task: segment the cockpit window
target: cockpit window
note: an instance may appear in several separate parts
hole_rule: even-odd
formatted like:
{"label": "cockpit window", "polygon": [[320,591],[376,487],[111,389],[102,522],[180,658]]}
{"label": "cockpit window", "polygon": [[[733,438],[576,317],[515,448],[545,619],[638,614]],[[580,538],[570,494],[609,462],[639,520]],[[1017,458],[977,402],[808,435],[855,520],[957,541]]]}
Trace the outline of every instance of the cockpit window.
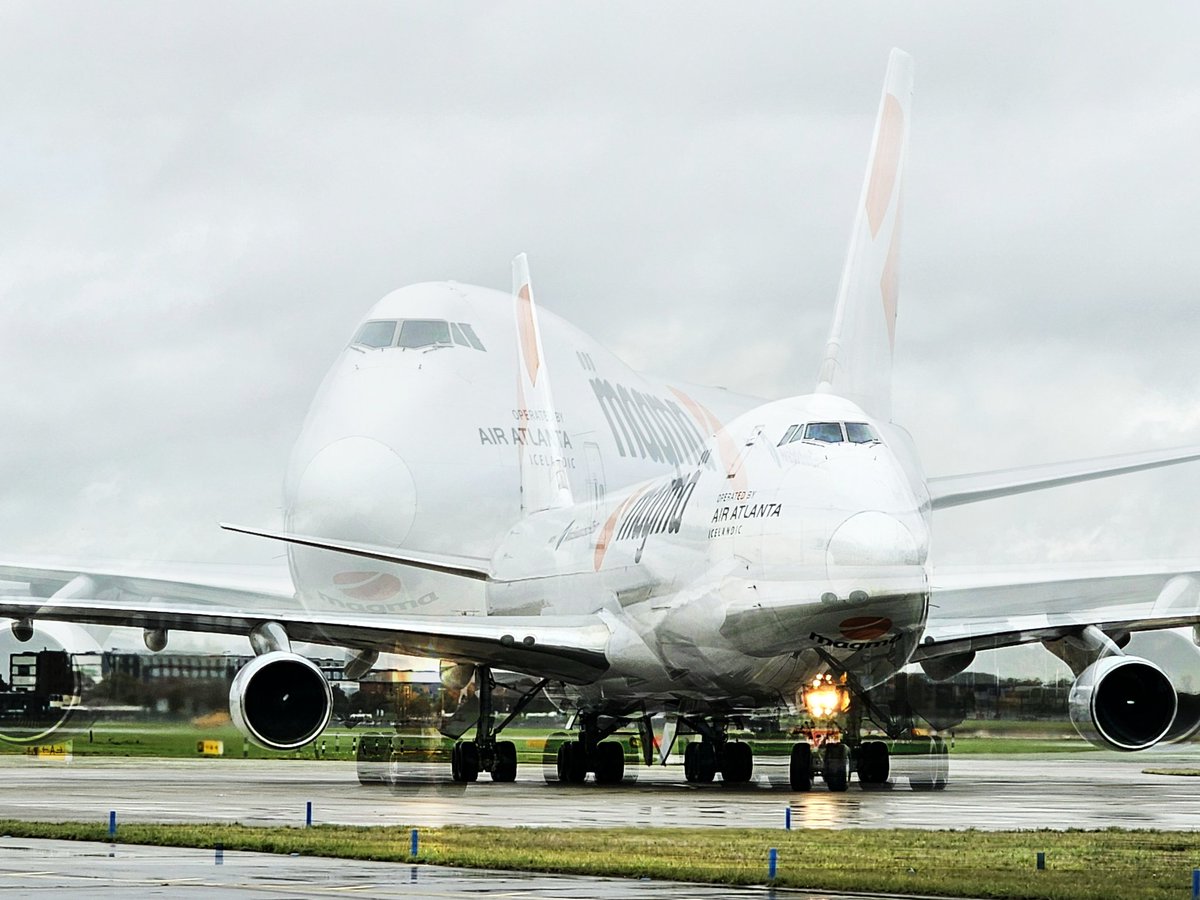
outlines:
{"label": "cockpit window", "polygon": [[486,352],[484,346],[479,339],[470,324],[464,323],[459,323],[462,330],[472,346],[477,350]]}
{"label": "cockpit window", "polygon": [[827,443],[838,443],[843,441],[843,436],[841,423],[833,422],[811,423],[804,428],[804,440],[817,441]]}
{"label": "cockpit window", "polygon": [[451,323],[451,330],[453,337],[454,343],[461,346],[466,347],[470,346],[458,323]]}
{"label": "cockpit window", "polygon": [[361,327],[351,343],[373,348],[387,347],[392,345],[396,328],[397,322],[393,320],[386,321],[381,320],[365,322]]}
{"label": "cockpit window", "polygon": [[847,438],[850,442],[858,444],[873,443],[877,443],[881,441],[880,437],[872,427],[865,423],[858,423],[846,422],[845,427]]}
{"label": "cockpit window", "polygon": [[438,320],[419,320],[414,319],[402,321],[398,347],[412,349],[451,344],[449,322]]}
{"label": "cockpit window", "polygon": [[787,430],[779,442],[777,446],[782,446],[792,440],[797,431],[799,431],[801,427],[800,425],[791,425]]}

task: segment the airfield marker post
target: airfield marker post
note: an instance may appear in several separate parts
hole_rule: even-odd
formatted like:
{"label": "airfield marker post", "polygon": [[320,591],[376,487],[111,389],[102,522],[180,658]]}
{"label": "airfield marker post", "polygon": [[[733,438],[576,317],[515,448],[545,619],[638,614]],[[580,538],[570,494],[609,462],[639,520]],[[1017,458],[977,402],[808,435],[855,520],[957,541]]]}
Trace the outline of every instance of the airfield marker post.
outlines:
{"label": "airfield marker post", "polygon": [[785,807],[784,826],[785,830],[789,831],[792,830],[792,810],[790,806]]}
{"label": "airfield marker post", "polygon": [[215,844],[215,865],[223,865],[223,843],[219,842]]}
{"label": "airfield marker post", "polygon": [[770,848],[768,860],[768,880],[772,881],[776,878],[778,858],[778,853],[777,848]]}
{"label": "airfield marker post", "polygon": [[312,801],[306,801],[306,827],[311,827],[312,823]]}
{"label": "airfield marker post", "polygon": [[108,831],[109,837],[115,839],[117,828],[117,815],[115,810],[110,810],[109,817],[109,824]]}
{"label": "airfield marker post", "polygon": [[1045,870],[1045,857],[1046,855],[1044,851],[1039,851],[1036,855],[1036,868],[1040,871]]}
{"label": "airfield marker post", "polygon": [[414,858],[418,857],[419,841],[419,834],[418,829],[414,828],[411,830],[410,841],[410,855]]}

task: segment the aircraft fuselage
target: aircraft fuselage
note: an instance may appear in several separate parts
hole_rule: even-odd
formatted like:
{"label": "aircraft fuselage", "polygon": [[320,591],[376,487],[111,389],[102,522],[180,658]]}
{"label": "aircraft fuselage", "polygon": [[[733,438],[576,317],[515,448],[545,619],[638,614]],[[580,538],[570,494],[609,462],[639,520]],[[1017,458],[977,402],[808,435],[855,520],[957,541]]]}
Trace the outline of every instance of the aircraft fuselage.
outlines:
{"label": "aircraft fuselage", "polygon": [[[546,362],[554,380],[558,421],[546,421],[517,398],[517,348],[510,295],[456,284],[426,284],[395,291],[371,309],[361,330],[414,321],[405,347],[352,344],[341,353],[321,387],[295,447],[284,489],[288,531],[337,539],[467,555],[489,560],[497,579],[484,583],[302,547],[289,547],[289,561],[300,599],[309,610],[546,617],[600,614],[612,632],[609,672],[597,682],[571,687],[564,696],[590,709],[684,701],[720,710],[795,703],[797,690],[833,661],[869,688],[903,667],[920,637],[928,602],[929,504],[908,435],[832,395],[817,394],[770,401],[641,376],[574,327],[543,310],[540,315]],[[561,451],[575,505],[522,515],[520,453],[530,452],[536,465],[544,447],[546,464]],[[825,440],[805,438],[804,425],[823,425]],[[761,614],[775,603],[784,611],[777,620]]]}

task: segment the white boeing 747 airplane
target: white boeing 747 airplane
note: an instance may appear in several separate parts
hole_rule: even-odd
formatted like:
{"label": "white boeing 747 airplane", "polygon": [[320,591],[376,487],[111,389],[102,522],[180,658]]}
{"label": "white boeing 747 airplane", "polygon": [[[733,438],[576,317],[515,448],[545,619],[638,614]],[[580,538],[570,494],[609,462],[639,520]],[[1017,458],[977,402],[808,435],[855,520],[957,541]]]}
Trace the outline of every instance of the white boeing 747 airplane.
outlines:
{"label": "white boeing 747 airplane", "polygon": [[[0,578],[25,586],[0,595],[0,611],[23,640],[58,622],[141,627],[150,650],[162,650],[172,630],[247,635],[257,655],[233,681],[229,705],[238,728],[261,746],[290,750],[315,739],[331,718],[331,690],[317,667],[290,648],[295,640],[351,650],[348,675],[359,678],[384,651],[444,659],[449,686],[475,684],[480,708],[472,737],[455,743],[451,773],[456,781],[515,779],[517,758],[491,701],[498,671],[524,687],[519,708],[542,691],[573,714],[577,737],[557,750],[557,773],[564,782],[621,781],[625,761],[612,733],[632,723],[643,730],[646,762],[652,762],[650,716],[666,712],[670,726],[659,747],[664,759],[679,725],[702,737],[687,747],[684,770],[689,781],[746,782],[754,776],[750,745],[727,737],[728,727],[758,709],[797,709],[821,696],[880,721],[866,693],[915,661],[937,679],[965,670],[978,650],[1040,642],[1075,670],[1070,712],[1083,735],[1098,745],[1134,751],[1194,733],[1200,720],[1156,661],[1125,653],[1132,633],[1200,624],[1200,571],[1162,565],[940,572],[930,559],[930,534],[938,509],[1198,459],[1199,446],[952,477],[925,477],[909,434],[890,419],[891,370],[897,311],[901,195],[910,124],[911,61],[893,50],[828,342],[812,393],[770,401],[640,375],[564,320],[536,307],[524,255],[514,261],[512,294],[452,283],[420,284],[395,291],[373,306],[319,389],[292,455],[286,481],[283,532],[225,526],[286,544],[291,579],[282,584],[174,565],[0,564]],[[889,746],[849,726],[839,742],[796,742],[790,757],[791,787],[807,791],[817,773],[832,790],[844,790],[853,772],[865,787],[889,778]]]}

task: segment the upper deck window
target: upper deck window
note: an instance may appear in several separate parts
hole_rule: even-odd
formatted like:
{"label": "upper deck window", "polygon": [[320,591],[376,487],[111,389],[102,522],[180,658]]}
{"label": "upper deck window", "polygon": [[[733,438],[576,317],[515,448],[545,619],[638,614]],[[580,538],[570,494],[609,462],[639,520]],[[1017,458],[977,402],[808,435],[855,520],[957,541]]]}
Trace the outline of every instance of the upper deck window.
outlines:
{"label": "upper deck window", "polygon": [[835,422],[827,422],[823,423],[809,423],[804,430],[804,439],[807,440],[828,443],[838,443],[844,441],[841,423]]}
{"label": "upper deck window", "polygon": [[402,348],[412,349],[452,344],[449,323],[441,320],[425,320],[411,319],[402,321],[398,345]]}
{"label": "upper deck window", "polygon": [[361,326],[352,343],[373,348],[378,348],[391,346],[393,342],[397,324],[396,320],[379,320],[375,321],[368,321]]}
{"label": "upper deck window", "polygon": [[875,443],[881,442],[881,439],[876,431],[869,425],[865,423],[857,423],[847,422],[845,425],[846,434],[849,441],[856,444]]}

